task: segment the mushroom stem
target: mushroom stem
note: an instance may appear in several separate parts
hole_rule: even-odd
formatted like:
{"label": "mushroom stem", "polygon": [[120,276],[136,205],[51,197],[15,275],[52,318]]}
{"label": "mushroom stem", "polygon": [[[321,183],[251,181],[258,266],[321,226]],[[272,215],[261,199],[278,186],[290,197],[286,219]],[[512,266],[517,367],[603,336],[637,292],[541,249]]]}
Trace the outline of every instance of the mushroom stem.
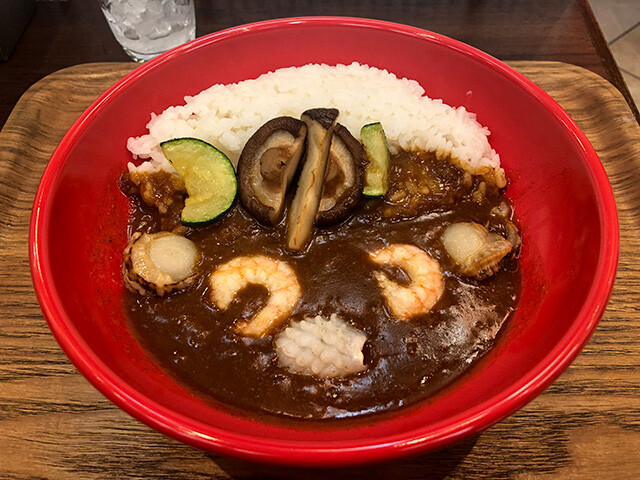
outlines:
{"label": "mushroom stem", "polygon": [[289,211],[287,229],[287,245],[290,250],[301,251],[305,249],[309,241],[319,207],[332,137],[336,119],[338,115],[338,109],[317,108],[305,111],[300,118],[307,124],[307,148],[306,159],[298,183],[297,189]]}

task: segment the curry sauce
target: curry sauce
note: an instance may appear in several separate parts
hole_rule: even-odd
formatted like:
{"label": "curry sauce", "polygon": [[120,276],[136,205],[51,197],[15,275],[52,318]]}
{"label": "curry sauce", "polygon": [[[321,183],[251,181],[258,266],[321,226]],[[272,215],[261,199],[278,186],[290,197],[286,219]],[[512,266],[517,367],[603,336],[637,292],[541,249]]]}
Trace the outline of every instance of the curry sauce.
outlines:
{"label": "curry sauce", "polygon": [[[184,291],[162,296],[125,294],[124,310],[142,343],[175,378],[194,391],[250,414],[263,413],[305,419],[349,417],[394,410],[420,401],[456,379],[493,346],[504,322],[517,306],[520,281],[516,251],[502,260],[499,271],[483,281],[460,275],[441,244],[442,231],[455,222],[475,222],[503,236],[508,233],[512,212],[503,192],[460,170],[449,161],[427,153],[401,152],[391,157],[390,190],[384,198],[363,199],[349,218],[337,225],[316,229],[313,240],[304,252],[293,254],[286,249],[284,222],[274,227],[262,226],[238,204],[209,226],[188,229],[184,235],[197,245],[201,253],[197,282]],[[291,319],[336,314],[367,336],[363,351],[366,370],[345,378],[323,379],[291,373],[279,364],[273,345],[276,334],[287,326],[287,321],[267,336],[255,338],[238,335],[233,325],[251,318],[264,306],[269,294],[263,286],[245,287],[226,311],[218,310],[208,297],[208,276],[217,266],[238,256],[258,254],[286,261],[296,273],[303,293],[291,315]],[[382,268],[371,261],[368,253],[392,244],[409,244],[419,247],[439,263],[444,279],[445,291],[431,311],[404,321],[392,316],[373,273]],[[132,231],[155,232],[172,222],[132,194],[134,207],[129,226]],[[386,267],[385,274],[402,285],[412,281],[401,268]]]}

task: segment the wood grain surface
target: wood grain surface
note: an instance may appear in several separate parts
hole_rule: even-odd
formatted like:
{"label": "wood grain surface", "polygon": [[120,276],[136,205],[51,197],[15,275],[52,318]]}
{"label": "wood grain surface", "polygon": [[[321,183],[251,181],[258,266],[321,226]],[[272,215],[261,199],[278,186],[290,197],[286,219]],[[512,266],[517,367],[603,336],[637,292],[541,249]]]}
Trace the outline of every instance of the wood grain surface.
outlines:
{"label": "wood grain surface", "polygon": [[609,306],[594,336],[568,370],[540,396],[512,416],[480,434],[442,451],[373,467],[320,471],[267,467],[224,458],[189,447],[157,433],[113,406],[78,373],[57,345],[39,309],[29,274],[28,251],[29,216],[36,188],[49,157],[68,128],[94,98],[135,66],[127,63],[83,64],[57,72],[34,84],[18,102],[0,135],[0,479],[139,478],[189,479],[209,478],[258,479],[292,478],[411,479],[640,479],[640,267],[637,260],[640,250],[640,128],[620,93],[600,77],[579,67],[549,62],[512,62],[514,66],[552,95],[583,129],[600,156],[614,188],[620,217],[621,250],[619,271]]}
{"label": "wood grain surface", "polygon": [[[586,0],[496,0],[492,1],[466,0],[289,0],[267,1],[245,0],[204,0],[195,2],[198,36],[246,23],[284,17],[325,15],[363,17],[403,23],[436,32],[469,44],[505,61],[523,60],[560,61],[581,66],[601,75],[624,93],[632,109],[636,108]],[[0,62],[0,129],[18,100],[27,88],[43,77],[62,68],[89,62],[121,62],[129,59],[112,34],[96,0],[66,0],[62,1],[38,1],[35,13],[8,62]]]}

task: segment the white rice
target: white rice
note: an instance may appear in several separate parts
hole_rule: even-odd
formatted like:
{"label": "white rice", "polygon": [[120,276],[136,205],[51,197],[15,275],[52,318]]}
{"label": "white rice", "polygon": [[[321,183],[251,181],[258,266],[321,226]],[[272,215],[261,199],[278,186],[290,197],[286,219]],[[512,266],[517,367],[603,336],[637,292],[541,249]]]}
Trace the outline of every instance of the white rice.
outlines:
{"label": "white rice", "polygon": [[493,178],[504,177],[498,154],[492,149],[488,141],[489,130],[478,123],[474,114],[461,107],[454,108],[426,96],[424,90],[416,81],[397,77],[388,71],[355,63],[349,65],[332,66],[316,64],[279,69],[262,75],[258,78],[227,85],[216,84],[194,96],[186,96],[184,105],[169,107],[159,115],[153,114],[147,126],[149,134],[128,138],[127,146],[134,158],[153,159],[139,167],[130,162],[129,169],[154,170],[158,168],[173,170],[162,154],[159,144],[163,141],[181,137],[195,137],[208,142],[225,153],[235,164],[247,140],[261,126],[274,117],[287,115],[299,118],[303,111],[316,107],[336,108],[341,112],[338,119],[357,139],[362,125],[374,122],[382,122],[392,153],[399,148],[407,150],[422,150],[453,158],[455,163],[465,170]]}

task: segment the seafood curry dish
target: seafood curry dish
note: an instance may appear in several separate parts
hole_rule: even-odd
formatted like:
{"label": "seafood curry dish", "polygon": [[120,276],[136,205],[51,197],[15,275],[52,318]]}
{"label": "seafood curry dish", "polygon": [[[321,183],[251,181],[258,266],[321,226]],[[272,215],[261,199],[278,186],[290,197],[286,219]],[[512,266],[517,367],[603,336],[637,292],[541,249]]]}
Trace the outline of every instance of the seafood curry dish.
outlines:
{"label": "seafood curry dish", "polygon": [[248,414],[270,414],[300,419],[341,418],[394,410],[426,398],[460,376],[494,345],[499,331],[517,305],[520,281],[517,260],[521,238],[504,190],[508,181],[498,165],[471,165],[445,151],[400,147],[384,123],[374,119],[355,132],[341,123],[342,112],[335,107],[307,109],[297,117],[285,115],[272,118],[251,133],[236,159],[202,139],[179,137],[161,141],[158,148],[168,165],[131,166],[121,179],[119,188],[131,198],[130,237],[123,255],[124,309],[142,345],[179,381],[194,392]]}

